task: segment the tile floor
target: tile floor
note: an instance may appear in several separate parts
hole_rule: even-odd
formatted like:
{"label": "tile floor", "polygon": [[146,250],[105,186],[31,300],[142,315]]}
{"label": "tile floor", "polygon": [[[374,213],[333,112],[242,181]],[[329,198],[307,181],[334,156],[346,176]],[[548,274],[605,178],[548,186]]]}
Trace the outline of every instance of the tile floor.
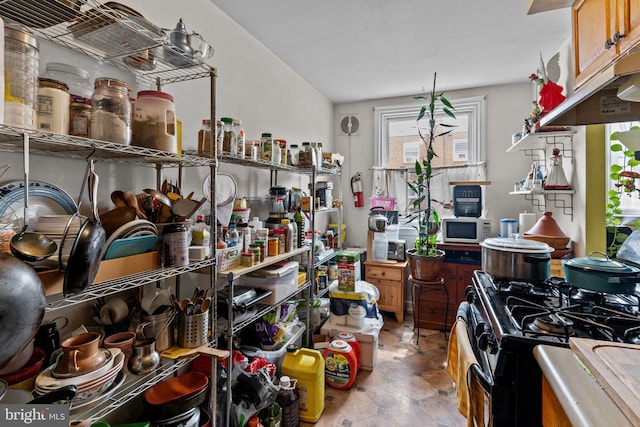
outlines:
{"label": "tile floor", "polygon": [[399,324],[393,316],[384,314],[384,325],[379,337],[377,363],[373,371],[360,370],[352,388],[342,391],[327,387],[324,412],[316,424],[302,423],[302,427],[351,427],[366,426],[403,427],[413,425],[424,427],[466,427],[466,419],[458,412],[452,380],[444,370],[446,358],[447,343],[442,332],[430,330],[420,329],[420,344],[416,346],[416,336],[413,330],[413,318],[410,314],[405,317],[403,324]]}

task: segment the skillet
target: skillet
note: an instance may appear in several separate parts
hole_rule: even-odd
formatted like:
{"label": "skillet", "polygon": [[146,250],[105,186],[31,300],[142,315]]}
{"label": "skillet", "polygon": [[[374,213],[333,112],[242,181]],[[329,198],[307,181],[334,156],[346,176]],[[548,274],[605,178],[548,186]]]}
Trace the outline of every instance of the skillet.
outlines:
{"label": "skillet", "polygon": [[[68,297],[80,293],[93,283],[99,267],[106,240],[106,233],[100,222],[96,204],[98,181],[98,177],[94,170],[94,159],[89,159],[80,197],[81,201],[87,182],[89,187],[89,199],[91,203],[93,218],[86,218],[82,224],[72,246],[65,270],[63,286],[63,296]],[[59,253],[62,255],[62,246]]]}

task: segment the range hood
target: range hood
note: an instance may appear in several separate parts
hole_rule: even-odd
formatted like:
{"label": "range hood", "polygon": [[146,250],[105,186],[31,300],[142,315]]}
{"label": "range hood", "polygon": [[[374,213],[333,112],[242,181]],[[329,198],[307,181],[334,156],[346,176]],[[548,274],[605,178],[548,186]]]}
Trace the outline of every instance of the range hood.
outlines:
{"label": "range hood", "polygon": [[636,120],[640,119],[640,103],[621,99],[617,95],[620,85],[625,85],[634,74],[640,73],[640,49],[621,57],[601,72],[593,77],[571,95],[562,103],[543,117],[539,123],[543,126],[562,126],[583,125],[620,122]]}

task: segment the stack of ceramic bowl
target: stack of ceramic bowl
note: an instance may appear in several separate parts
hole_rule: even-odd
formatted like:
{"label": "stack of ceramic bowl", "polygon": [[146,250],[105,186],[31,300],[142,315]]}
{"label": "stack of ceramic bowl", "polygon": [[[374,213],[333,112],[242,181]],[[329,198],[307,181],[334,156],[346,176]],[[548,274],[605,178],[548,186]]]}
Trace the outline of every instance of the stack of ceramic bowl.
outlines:
{"label": "stack of ceramic bowl", "polygon": [[72,402],[73,407],[105,398],[112,393],[122,382],[124,378],[123,368],[125,356],[119,348],[105,349],[98,346],[100,335],[95,332],[87,332],[70,337],[61,343],[62,352],[54,363],[43,371],[36,377],[34,393],[38,395],[43,395],[64,386],[75,384],[79,390]]}

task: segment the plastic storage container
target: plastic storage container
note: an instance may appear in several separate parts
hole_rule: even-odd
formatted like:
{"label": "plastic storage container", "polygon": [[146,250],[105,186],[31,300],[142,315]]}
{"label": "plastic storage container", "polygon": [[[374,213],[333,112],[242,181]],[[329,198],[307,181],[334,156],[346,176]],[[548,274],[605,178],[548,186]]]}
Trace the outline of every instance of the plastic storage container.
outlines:
{"label": "plastic storage container", "polygon": [[239,285],[244,286],[269,290],[273,293],[262,301],[266,304],[275,304],[286,298],[298,289],[298,270],[299,262],[295,261],[282,261],[269,266],[241,277]]}
{"label": "plastic storage container", "polygon": [[261,357],[276,365],[276,371],[279,376],[282,372],[282,365],[287,349],[291,346],[298,348],[302,347],[302,341],[306,327],[303,322],[298,321],[297,326],[298,328],[280,348],[273,350],[267,350],[251,348],[242,348],[242,352],[247,356],[254,357]]}
{"label": "plastic storage container", "polygon": [[325,382],[324,378],[325,368],[324,358],[320,352],[316,350],[305,348],[297,348],[288,346],[282,364],[282,375],[286,375],[297,381],[297,387],[300,398],[300,421],[316,423],[324,410],[325,402]]}
{"label": "plastic storage container", "polygon": [[360,366],[361,355],[361,351],[360,344],[352,333],[345,331],[341,331],[335,338],[349,343],[355,352],[358,370]]}
{"label": "plastic storage container", "polygon": [[150,90],[138,91],[135,106],[133,124],[133,135],[132,144],[135,145],[159,150],[177,154],[178,153],[176,129],[176,123],[174,101],[173,96],[165,92]]}
{"label": "plastic storage container", "polygon": [[80,102],[79,97],[86,99],[90,99],[93,92],[93,88],[90,81],[88,71],[78,67],[69,64],[54,62],[48,62],[45,67],[45,71],[42,77],[61,81],[67,84],[69,88],[69,94],[78,102]]}

